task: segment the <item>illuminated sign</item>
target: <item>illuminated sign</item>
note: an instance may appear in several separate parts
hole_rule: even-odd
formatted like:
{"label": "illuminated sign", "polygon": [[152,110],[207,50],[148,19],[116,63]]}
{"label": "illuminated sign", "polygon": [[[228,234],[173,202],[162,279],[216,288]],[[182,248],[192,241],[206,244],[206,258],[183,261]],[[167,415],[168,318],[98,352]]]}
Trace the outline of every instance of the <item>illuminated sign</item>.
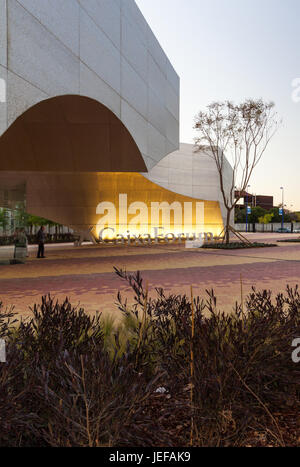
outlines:
{"label": "illuminated sign", "polygon": [[[130,244],[140,245],[165,242],[166,243],[172,243],[185,241],[187,248],[201,248],[206,241],[213,241],[214,237],[213,232],[205,233],[182,233],[178,234],[170,233],[165,233],[164,228],[153,227],[153,234],[133,234],[128,230],[125,235],[118,233],[117,235],[115,229],[111,227],[104,227],[99,233],[99,237],[100,243],[104,243],[108,240],[113,240],[115,244],[125,244],[132,245]],[[110,232],[110,236],[106,235]]]}
{"label": "illuminated sign", "polygon": [[[87,177],[85,182],[90,181],[83,204],[81,208],[79,197],[77,206],[70,210],[70,219],[67,225],[76,226],[80,230],[90,230],[93,236],[101,241],[118,241],[119,243],[128,242],[139,244],[149,242],[164,242],[183,241],[187,239],[201,241],[201,239],[220,235],[224,228],[223,220],[219,202],[202,200],[179,194],[154,183],[141,174],[137,173],[120,173],[102,172],[97,174],[96,183],[95,176]],[[81,224],[75,223],[80,213]]]}

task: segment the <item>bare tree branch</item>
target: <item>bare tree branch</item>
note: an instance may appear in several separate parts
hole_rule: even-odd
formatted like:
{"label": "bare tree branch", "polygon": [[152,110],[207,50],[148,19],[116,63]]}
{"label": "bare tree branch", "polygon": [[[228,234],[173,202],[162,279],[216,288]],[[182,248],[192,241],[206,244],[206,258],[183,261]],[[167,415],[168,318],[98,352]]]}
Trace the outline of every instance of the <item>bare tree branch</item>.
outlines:
{"label": "bare tree branch", "polygon": [[[236,106],[231,101],[215,102],[209,105],[206,112],[201,111],[195,118],[195,127],[200,135],[194,140],[199,149],[214,160],[219,174],[220,188],[225,206],[227,210],[226,237],[226,242],[229,242],[230,215],[242,195],[247,189],[254,170],[260,161],[276,131],[279,125],[277,114],[274,110],[275,105],[271,102],[267,103],[262,100],[255,100],[249,99]],[[226,189],[224,180],[226,160],[225,154],[230,155],[233,173],[230,187]],[[235,195],[237,185],[239,189],[239,195]]]}

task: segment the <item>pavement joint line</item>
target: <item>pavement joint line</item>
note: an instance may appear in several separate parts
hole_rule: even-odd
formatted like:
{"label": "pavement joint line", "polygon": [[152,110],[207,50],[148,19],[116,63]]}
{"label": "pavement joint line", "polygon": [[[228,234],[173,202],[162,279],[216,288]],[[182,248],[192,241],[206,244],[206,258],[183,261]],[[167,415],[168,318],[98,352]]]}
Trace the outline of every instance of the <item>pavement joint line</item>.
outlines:
{"label": "pavement joint line", "polygon": [[[123,257],[133,258],[141,256],[141,252],[136,254],[131,254],[107,256],[85,256],[71,257],[67,256],[63,257],[59,256],[54,256],[54,255],[46,258],[47,262],[54,261],[65,261],[70,259],[75,260],[80,260],[101,259],[110,259],[114,258]],[[154,256],[163,254],[173,252],[180,254],[181,253],[185,253],[185,251],[171,250],[164,250],[164,252],[160,251],[156,253],[150,254],[149,257],[154,257]],[[37,263],[42,264],[36,259],[38,258],[31,257],[27,262],[27,264],[33,263]]]}
{"label": "pavement joint line", "polygon": [[226,254],[222,253],[202,251],[202,253],[206,254],[207,255],[221,256],[226,257],[228,256],[238,258],[260,259],[262,259],[266,261],[291,262],[300,262],[300,259],[291,259],[273,258],[269,258],[253,256],[242,255],[238,255],[238,256],[228,253]]}
{"label": "pavement joint line", "polygon": [[[300,259],[289,259],[269,257],[257,256],[239,255],[216,253],[209,252],[205,252],[201,251],[201,253],[207,256],[217,256],[237,258],[252,259],[258,259],[263,261],[261,262],[292,262],[296,263],[300,262]],[[67,258],[47,258],[47,263],[52,262],[61,262],[65,261],[69,259],[76,260],[81,261],[79,260],[85,261],[83,260],[98,259],[109,260],[111,261],[114,257],[104,257],[100,256],[101,257],[89,257]],[[34,263],[42,264],[35,259],[32,259],[26,262],[27,265]],[[126,255],[126,258],[135,258],[141,255]],[[177,254],[182,254],[186,252],[176,251]],[[197,253],[199,252],[193,251],[189,251],[189,253]],[[207,267],[215,267],[216,265],[211,266],[204,266]],[[115,258],[120,257],[116,255]],[[156,256],[153,254],[152,258]],[[160,254],[162,253],[157,253]],[[219,265],[222,266],[224,265]]]}
{"label": "pavement joint line", "polygon": [[[73,274],[75,273],[69,274],[56,275],[40,276],[24,277],[10,278],[0,278],[0,282],[9,281],[16,280],[14,281],[35,280],[40,280],[40,279],[44,280],[49,279],[47,280],[55,279],[59,281],[63,280],[63,278],[67,278],[71,276],[75,277],[82,276],[86,277],[91,276],[95,276],[114,275],[114,271],[107,271],[103,272],[95,272],[89,273],[89,272],[78,274]],[[176,268],[167,268],[163,270],[159,270],[159,272],[165,271],[166,272],[170,271],[187,269],[191,270],[208,269],[212,269],[218,267],[225,268],[229,266],[232,267],[232,266],[240,268],[244,266],[248,266],[248,263],[244,264],[227,265],[222,265],[190,266],[186,268],[182,267]],[[157,269],[145,269],[141,268],[140,271],[144,273],[153,273],[157,272]],[[138,270],[129,268],[125,270],[131,274],[136,272]],[[281,261],[274,260],[273,263]],[[249,263],[252,264],[258,264],[256,263]]]}
{"label": "pavement joint line", "polygon": [[[233,258],[255,259],[262,260],[262,262],[279,262],[300,263],[300,259],[290,259],[274,257],[255,256],[251,255],[239,254],[238,255],[227,252],[215,251],[209,251],[202,249],[201,250],[193,249],[192,250],[188,249],[181,250],[172,248],[162,250],[160,249],[156,252],[150,255],[149,254],[149,258],[155,258],[155,256],[164,254],[175,253],[179,255],[182,255],[186,253],[190,253],[201,254],[207,256],[234,257]],[[92,256],[65,257],[55,256],[47,258],[46,262],[63,262],[69,259],[75,260],[82,261],[93,259],[105,260],[122,257],[135,258],[141,256],[141,253],[141,252],[134,254],[120,254],[113,256]],[[30,258],[27,264],[34,264],[38,262],[35,258]],[[215,265],[211,266],[207,265],[208,266],[199,266],[202,267],[215,267]],[[145,251],[143,254],[147,256]]]}

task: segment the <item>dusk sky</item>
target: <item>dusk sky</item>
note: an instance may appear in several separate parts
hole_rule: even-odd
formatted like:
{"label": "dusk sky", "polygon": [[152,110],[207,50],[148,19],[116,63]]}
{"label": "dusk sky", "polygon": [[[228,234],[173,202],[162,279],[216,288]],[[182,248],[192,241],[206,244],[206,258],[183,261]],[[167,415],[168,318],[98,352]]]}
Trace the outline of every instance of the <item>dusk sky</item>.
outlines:
{"label": "dusk sky", "polygon": [[149,23],[181,79],[181,142],[192,143],[197,134],[193,128],[194,116],[210,102],[218,100],[231,100],[237,103],[247,98],[261,98],[274,101],[278,112],[283,121],[282,126],[273,140],[254,174],[249,191],[254,194],[274,195],[276,205],[281,201],[281,186],[285,187],[285,203],[288,209],[300,210],[300,0],[135,0]]}

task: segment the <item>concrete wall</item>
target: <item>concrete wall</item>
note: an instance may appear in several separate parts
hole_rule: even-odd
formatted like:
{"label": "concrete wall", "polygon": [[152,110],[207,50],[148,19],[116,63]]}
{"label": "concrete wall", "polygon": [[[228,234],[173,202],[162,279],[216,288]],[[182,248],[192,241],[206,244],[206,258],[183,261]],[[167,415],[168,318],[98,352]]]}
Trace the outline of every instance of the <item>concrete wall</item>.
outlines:
{"label": "concrete wall", "polygon": [[0,0],[0,76],[7,81],[7,106],[0,103],[0,135],[23,113],[32,106],[47,98],[66,94],[77,94],[93,98],[105,105],[122,121],[133,137],[149,170],[165,156],[179,147],[179,78],[137,6],[133,0]]}
{"label": "concrete wall", "polygon": [[[182,143],[179,150],[167,156],[152,169],[145,176],[155,183],[169,190],[186,196],[209,201],[219,201],[223,219],[225,221],[227,212],[224,206],[223,198],[220,189],[220,184],[219,175],[214,160],[206,154],[202,152],[195,152],[195,145]],[[225,189],[229,193],[232,177],[232,169],[229,163],[227,163],[224,174]]]}
{"label": "concrete wall", "polygon": [[[257,223],[256,222],[255,227],[256,232],[276,233],[276,231],[282,227],[282,223],[278,223],[262,224]],[[235,224],[235,226],[234,226],[236,230],[242,232],[246,232],[246,224]],[[291,230],[292,226],[292,223],[288,222],[290,223],[284,223],[284,228]],[[293,223],[293,229],[295,230],[299,230],[300,228],[300,223]],[[253,224],[249,222],[248,227],[248,232],[253,232]]]}

